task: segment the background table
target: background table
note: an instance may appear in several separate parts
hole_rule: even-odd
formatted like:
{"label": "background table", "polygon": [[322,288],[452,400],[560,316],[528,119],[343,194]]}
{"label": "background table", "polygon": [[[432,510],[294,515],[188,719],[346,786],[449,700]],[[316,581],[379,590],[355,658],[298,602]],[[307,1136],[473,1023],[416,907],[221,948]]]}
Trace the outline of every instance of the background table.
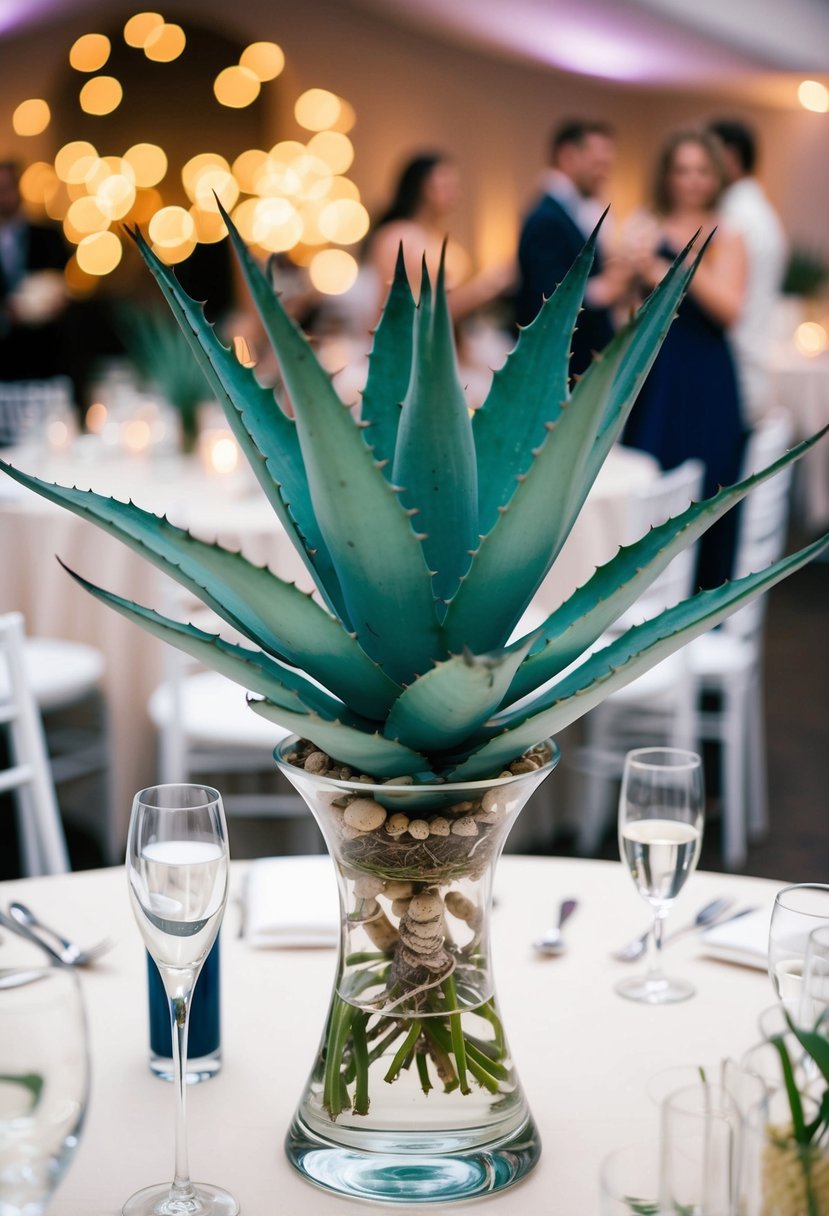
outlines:
{"label": "background table", "polygon": [[[775,1000],[767,974],[701,958],[697,939],[689,937],[668,951],[669,969],[690,978],[698,989],[694,1000],[660,1009],[636,1005],[617,997],[611,987],[632,966],[613,962],[607,952],[647,923],[645,907],[620,863],[504,857],[496,877],[493,923],[496,982],[511,1048],[544,1144],[540,1164],[520,1186],[492,1199],[441,1209],[509,1216],[591,1216],[598,1210],[597,1179],[600,1160],[616,1147],[657,1134],[657,1112],[646,1093],[647,1080],[672,1065],[709,1065],[727,1055],[738,1057],[758,1039],[757,1016]],[[188,1101],[192,1177],[225,1185],[240,1199],[243,1216],[344,1216],[381,1209],[327,1195],[304,1182],[286,1162],[281,1144],[316,1052],[334,971],[333,950],[255,951],[237,937],[238,909],[229,905],[222,937],[223,1071],[215,1078],[189,1090]],[[81,976],[90,1021],[93,1079],[88,1117],[77,1156],[51,1207],[51,1216],[115,1216],[125,1198],[141,1186],[168,1179],[173,1165],[174,1093],[148,1072],[146,972],[143,948],[128,905],[125,873],[120,869],[0,884],[0,905],[18,897],[85,943],[107,933],[116,937],[116,950]],[[690,879],[671,916],[675,925],[690,919],[703,903],[721,894],[771,910],[778,882],[698,872]],[[529,943],[552,920],[557,901],[572,896],[581,902],[567,928],[568,954],[559,958],[538,958]],[[0,963],[32,958],[31,947],[4,933]],[[246,867],[233,866],[232,890],[239,893]]]}
{"label": "background table", "polygon": [[[24,489],[12,497],[0,497],[0,612],[21,610],[30,633],[86,642],[103,650],[106,661],[105,691],[110,711],[114,800],[112,834],[116,842],[124,841],[133,792],[156,780],[153,730],[146,712],[148,697],[164,676],[164,645],[91,597],[69,579],[54,556],[85,577],[125,597],[164,610],[163,576],[129,549],[99,529]],[[309,591],[313,586],[302,562],[257,486],[241,474],[226,478],[208,474],[198,460],[175,457],[128,457],[104,451],[93,444],[62,456],[5,455],[8,460],[46,480],[134,500],[142,507],[186,524],[198,537],[240,550],[249,558]],[[618,448],[610,454],[570,536],[536,600],[548,613],[631,538],[631,494],[658,476],[658,465],[644,453]],[[3,477],[0,491],[8,494],[15,484]]]}

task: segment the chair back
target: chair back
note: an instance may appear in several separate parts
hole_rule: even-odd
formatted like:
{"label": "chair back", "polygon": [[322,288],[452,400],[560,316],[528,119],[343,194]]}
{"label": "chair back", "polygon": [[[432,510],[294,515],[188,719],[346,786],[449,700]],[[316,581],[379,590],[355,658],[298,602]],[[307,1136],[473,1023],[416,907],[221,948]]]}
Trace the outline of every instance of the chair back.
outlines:
{"label": "chair back", "polygon": [[43,435],[48,418],[72,410],[72,395],[71,382],[65,377],[55,377],[47,380],[31,381],[0,381],[0,447],[12,446]]}
{"label": "chair back", "polygon": [[63,873],[69,870],[69,860],[53,783],[40,713],[28,680],[24,658],[24,625],[21,613],[11,613],[0,617],[0,722],[8,731],[8,761],[5,768],[0,768],[0,793],[15,792],[17,799],[18,821],[24,874],[35,875]]}
{"label": "chair back", "polygon": [[[701,496],[705,468],[699,460],[689,459],[671,471],[663,473],[653,482],[637,491],[634,501],[634,512],[638,537],[687,509],[692,501],[698,501]],[[651,616],[678,603],[691,593],[696,549],[694,544],[677,555],[647,589],[637,605],[646,608],[646,615]]]}
{"label": "chair back", "polygon": [[[780,558],[785,550],[793,472],[793,466],[789,466],[753,490],[742,502],[734,567],[734,577],[739,578],[762,569]],[[771,415],[758,426],[747,443],[741,474],[742,479],[768,466],[785,453],[792,439],[792,425],[786,414]],[[728,619],[724,626],[729,632],[744,638],[757,637],[762,629],[767,599],[765,593]]]}

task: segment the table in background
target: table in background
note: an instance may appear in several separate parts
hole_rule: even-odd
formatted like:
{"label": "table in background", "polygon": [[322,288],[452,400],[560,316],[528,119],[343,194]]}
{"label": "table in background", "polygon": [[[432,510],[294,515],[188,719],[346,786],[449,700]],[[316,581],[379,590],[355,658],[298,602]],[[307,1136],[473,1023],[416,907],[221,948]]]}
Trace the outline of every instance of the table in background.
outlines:
{"label": "table in background", "polygon": [[[164,677],[164,645],[85,593],[62,571],[55,556],[86,578],[129,599],[164,610],[163,576],[135,553],[93,525],[25,490],[14,493],[16,484],[3,477],[0,500],[0,612],[22,611],[29,633],[90,643],[103,651],[106,660],[105,691],[109,708],[112,745],[114,840],[124,840],[133,792],[156,781],[154,733],[145,708],[151,693]],[[134,500],[139,506],[185,524],[201,539],[223,543],[309,591],[314,587],[300,558],[247,470],[226,478],[208,474],[195,458],[109,455],[82,440],[85,459],[74,453],[50,457],[8,454],[6,458],[44,479]],[[644,453],[618,448],[610,454],[574,528],[536,600],[548,613],[631,538],[630,495],[659,475],[656,463]]]}
{"label": "table in background", "polygon": [[[640,930],[648,915],[621,863],[506,856],[496,875],[493,941],[497,989],[513,1054],[543,1141],[541,1163],[516,1190],[457,1210],[515,1216],[593,1216],[598,1207],[597,1178],[600,1160],[613,1149],[657,1134],[656,1110],[645,1093],[648,1079],[667,1066],[709,1064],[727,1055],[738,1057],[758,1039],[757,1016],[775,1000],[767,974],[704,959],[691,936],[669,950],[669,967],[697,985],[697,997],[683,1004],[658,1008],[637,1005],[616,996],[611,985],[631,967],[611,961],[607,951]],[[369,1212],[372,1207],[320,1192],[301,1179],[287,1163],[281,1144],[315,1055],[335,968],[334,950],[255,951],[236,936],[238,910],[229,904],[222,938],[223,1072],[188,1092],[191,1175],[226,1186],[239,1198],[245,1216],[341,1216]],[[149,1075],[145,954],[129,907],[125,871],[117,869],[0,884],[0,905],[18,897],[83,943],[109,933],[117,946],[99,965],[80,974],[90,1022],[93,1079],[89,1112],[77,1156],[50,1209],[51,1216],[113,1216],[133,1190],[172,1176],[174,1095],[171,1087]],[[698,872],[690,879],[672,914],[675,925],[688,921],[702,904],[720,894],[770,909],[779,882]],[[538,958],[529,943],[552,919],[559,900],[575,896],[580,904],[566,931],[568,952],[560,958]],[[32,956],[31,947],[5,933],[0,953],[3,965]],[[232,891],[239,893],[246,866],[233,865]]]}
{"label": "table in background", "polygon": [[[789,414],[794,426],[794,441],[799,442],[829,424],[829,352],[813,357],[802,355],[791,345],[775,350],[771,363],[772,387],[771,400],[774,408],[781,407]],[[829,440],[824,440],[800,461],[796,471],[796,507],[801,524],[810,533],[817,533],[829,527]]]}

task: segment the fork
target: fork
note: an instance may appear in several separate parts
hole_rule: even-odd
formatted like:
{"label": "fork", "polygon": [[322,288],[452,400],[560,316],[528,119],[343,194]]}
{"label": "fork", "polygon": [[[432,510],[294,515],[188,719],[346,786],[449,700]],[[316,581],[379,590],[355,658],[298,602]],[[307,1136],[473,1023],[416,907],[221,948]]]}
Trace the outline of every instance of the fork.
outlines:
{"label": "fork", "polygon": [[[706,927],[718,922],[723,914],[733,903],[732,899],[720,897],[705,905],[697,914],[692,922],[673,932],[665,939],[665,943],[696,929]],[[628,962],[634,962],[643,955],[647,947],[647,943],[653,928],[649,927],[644,933],[627,943],[622,947],[610,953],[617,961]]]}
{"label": "fork", "polygon": [[[54,960],[64,965],[81,967],[91,964],[112,947],[114,943],[111,939],[106,938],[87,949],[82,949],[75,943],[46,926],[24,905],[13,903],[10,907],[10,915],[0,910],[0,924],[39,946],[43,950]],[[41,934],[49,934],[58,945],[52,946]]]}

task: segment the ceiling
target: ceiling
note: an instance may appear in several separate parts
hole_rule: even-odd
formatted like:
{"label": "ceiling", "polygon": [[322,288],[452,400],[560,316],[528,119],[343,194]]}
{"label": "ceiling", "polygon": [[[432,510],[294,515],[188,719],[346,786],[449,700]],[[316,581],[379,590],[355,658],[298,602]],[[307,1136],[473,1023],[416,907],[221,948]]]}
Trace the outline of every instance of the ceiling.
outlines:
{"label": "ceiling", "polygon": [[[349,4],[400,26],[412,28],[461,45],[593,77],[638,84],[713,88],[770,73],[826,74],[829,55],[829,0],[347,0]],[[0,36],[42,26],[44,21],[105,9],[110,0],[0,0]],[[255,20],[257,9],[273,17],[280,7],[274,0],[247,0],[246,15]],[[226,0],[201,0],[200,10],[226,14]]]}

